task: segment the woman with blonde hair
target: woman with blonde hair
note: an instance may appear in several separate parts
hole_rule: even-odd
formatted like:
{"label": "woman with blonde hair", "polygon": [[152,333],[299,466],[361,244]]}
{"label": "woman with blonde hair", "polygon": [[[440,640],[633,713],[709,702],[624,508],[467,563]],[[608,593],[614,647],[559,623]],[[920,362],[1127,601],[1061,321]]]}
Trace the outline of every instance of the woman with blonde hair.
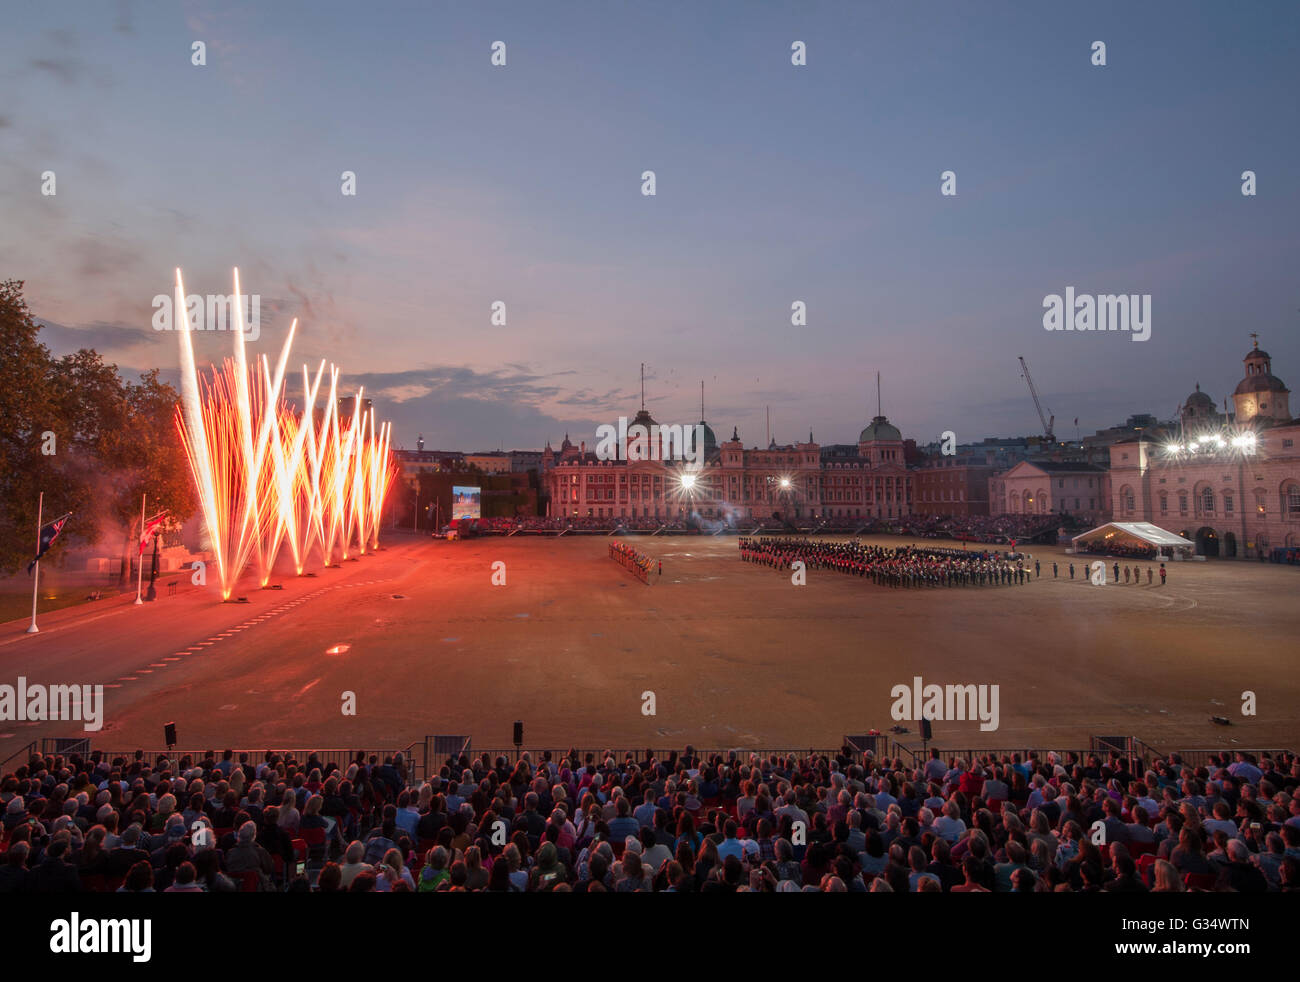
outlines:
{"label": "woman with blonde hair", "polygon": [[277,819],[277,826],[293,837],[297,837],[301,824],[302,814],[296,806],[296,797],[292,789],[286,789],[282,796]]}
{"label": "woman with blonde hair", "polygon": [[400,851],[393,847],[385,852],[380,864],[375,868],[376,878],[376,892],[391,892],[396,884],[404,882],[410,891],[416,891],[416,885],[410,872],[406,867]]}
{"label": "woman with blonde hair", "polygon": [[483,866],[481,849],[476,844],[465,850],[464,859],[467,875],[465,885],[466,889],[471,892],[484,890],[487,886],[490,878],[489,871]]}
{"label": "woman with blonde hair", "polygon": [[1154,886],[1151,892],[1186,892],[1182,876],[1173,864],[1165,860],[1157,860],[1154,866]]}

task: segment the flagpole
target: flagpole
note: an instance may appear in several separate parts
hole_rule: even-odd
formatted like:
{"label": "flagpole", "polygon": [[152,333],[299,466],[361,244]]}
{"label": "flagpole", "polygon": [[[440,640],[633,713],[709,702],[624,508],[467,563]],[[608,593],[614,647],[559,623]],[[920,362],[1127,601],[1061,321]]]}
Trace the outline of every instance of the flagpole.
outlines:
{"label": "flagpole", "polygon": [[[40,633],[36,621],[39,575],[39,559],[37,557],[34,574],[32,617],[32,621],[26,633],[31,634]],[[43,513],[43,491],[41,491],[38,502],[37,554],[39,558],[41,542],[41,532]]]}
{"label": "flagpole", "polygon": [[[141,596],[142,580],[142,556],[143,552],[141,544],[139,551],[140,555],[137,559],[138,576],[137,583],[137,595],[134,605],[143,605],[143,601]],[[147,494],[142,494],[141,527],[140,532],[141,540],[143,540],[145,521],[145,511]]]}

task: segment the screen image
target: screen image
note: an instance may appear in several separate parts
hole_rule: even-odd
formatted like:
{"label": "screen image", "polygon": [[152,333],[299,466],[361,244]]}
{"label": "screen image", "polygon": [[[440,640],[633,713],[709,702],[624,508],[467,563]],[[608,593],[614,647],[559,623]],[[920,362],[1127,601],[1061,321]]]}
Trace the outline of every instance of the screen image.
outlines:
{"label": "screen image", "polygon": [[458,520],[480,518],[480,497],[481,489],[477,487],[454,486],[452,494],[452,518]]}

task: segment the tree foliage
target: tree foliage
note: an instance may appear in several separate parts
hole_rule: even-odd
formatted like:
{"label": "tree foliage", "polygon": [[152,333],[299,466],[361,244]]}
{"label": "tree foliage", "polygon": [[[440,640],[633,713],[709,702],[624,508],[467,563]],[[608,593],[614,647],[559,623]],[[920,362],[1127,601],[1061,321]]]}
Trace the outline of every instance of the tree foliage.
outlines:
{"label": "tree foliage", "polygon": [[38,339],[39,329],[23,297],[22,280],[0,282],[0,571],[13,572],[34,556],[39,492],[45,491],[44,516],[47,521],[69,512],[74,513],[51,554],[52,559],[68,547],[104,541],[125,557],[139,534],[141,494],[149,494],[149,514],[166,508],[173,522],[182,522],[194,512],[196,504],[184,454],[174,424],[175,390],[159,380],[157,369],[145,373],[137,384],[125,380],[94,351],[86,348],[56,360]]}

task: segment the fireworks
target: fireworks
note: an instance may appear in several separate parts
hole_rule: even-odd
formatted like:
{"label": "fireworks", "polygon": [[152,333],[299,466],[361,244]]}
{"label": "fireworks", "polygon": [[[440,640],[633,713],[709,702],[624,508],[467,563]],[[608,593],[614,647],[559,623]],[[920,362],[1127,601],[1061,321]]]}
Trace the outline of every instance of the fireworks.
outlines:
{"label": "fireworks", "polygon": [[[177,425],[197,487],[223,599],[228,599],[238,578],[250,566],[265,587],[280,551],[286,545],[299,575],[314,555],[325,565],[376,546],[383,500],[397,471],[389,456],[390,424],[376,425],[374,410],[361,411],[363,390],[358,389],[351,418],[341,421],[338,412],[339,371],[330,365],[327,401],[316,409],[327,368],[322,360],[313,377],[303,365],[303,405],[300,411],[286,400],[285,372],[298,321],[291,325],[273,372],[265,356],[250,366],[246,357],[239,275],[235,269],[234,354],[207,377],[198,376],[188,322],[179,329],[182,397],[176,413]],[[176,271],[176,310],[185,311],[185,292],[180,269]]]}

